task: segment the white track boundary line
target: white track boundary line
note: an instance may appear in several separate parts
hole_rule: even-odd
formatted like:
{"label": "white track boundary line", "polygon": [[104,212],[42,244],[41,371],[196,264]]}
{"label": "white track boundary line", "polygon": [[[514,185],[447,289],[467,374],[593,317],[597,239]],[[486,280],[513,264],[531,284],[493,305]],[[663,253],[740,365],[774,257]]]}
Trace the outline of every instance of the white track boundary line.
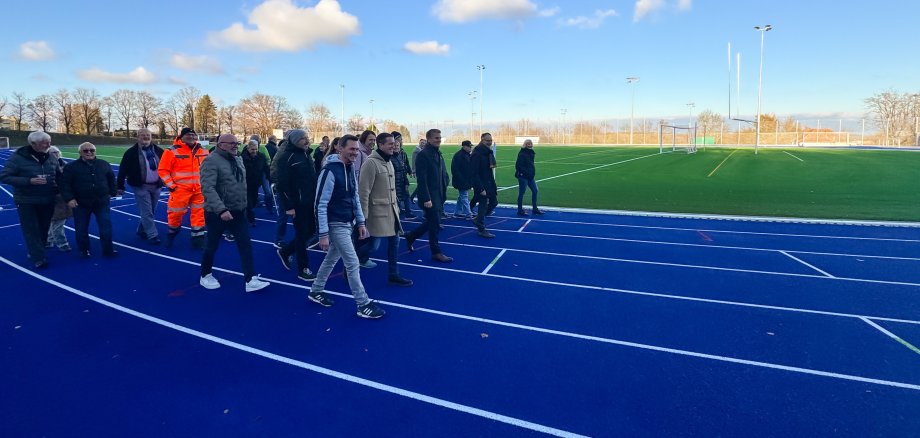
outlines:
{"label": "white track boundary line", "polygon": [[915,353],[920,354],[920,349],[889,331],[865,317],[861,317],[860,319],[880,331],[884,334],[906,347]]}
{"label": "white track boundary line", "polygon": [[499,253],[489,264],[482,272],[482,274],[488,274],[488,273],[503,255],[505,254],[506,250],[502,249]]}
{"label": "white track boundary line", "polygon": [[796,257],[790,254],[785,251],[778,251],[781,253],[796,261],[797,261],[806,266],[828,277],[833,278],[838,278]]}
{"label": "white track boundary line", "polygon": [[520,233],[521,232],[530,224],[532,220],[530,219],[528,219],[516,232]]}
{"label": "white track boundary line", "polygon": [[566,437],[579,437],[584,436],[570,432],[468,406],[359,377],[283,356],[196,330],[131,309],[100,298],[25,269],[0,256],[0,261],[32,277],[99,304],[149,322],[208,341],[244,352],[317,373],[326,376],[441,407],[526,429],[555,436]]}
{"label": "white track boundary line", "polygon": [[[576,171],[554,176],[549,177],[537,180],[538,183],[541,182],[554,179],[572,175],[585,172],[591,171],[603,168],[621,164],[633,161],[650,157],[659,156],[663,154],[656,153],[619,161]],[[507,187],[499,188],[498,191],[502,191],[517,187],[519,186],[511,186]]]}
{"label": "white track boundary line", "polygon": [[786,154],[804,163],[806,161],[786,151],[782,151]]}
{"label": "white track boundary line", "polygon": [[[508,322],[470,316],[384,301],[377,301],[383,304],[444,316],[518,329],[579,339],[634,348],[685,356],[758,367],[833,378],[915,390],[920,391],[920,385],[865,377],[791,366],[730,357],[690,351],[620,340],[587,335]],[[324,374],[323,370],[333,373],[327,375],[348,380],[344,376],[350,377],[362,381],[354,383],[365,384],[360,382],[378,383],[301,362],[301,363],[318,369],[306,368]],[[0,256],[0,261],[36,278],[42,279],[46,278],[25,269]],[[160,256],[160,254],[116,242],[116,245],[149,254]],[[67,286],[50,279],[46,279],[50,283],[69,291],[77,291]],[[291,284],[265,278],[272,282],[288,284],[300,289],[308,289],[308,286]],[[197,263],[167,256],[165,257],[198,267]],[[85,298],[102,303],[108,302],[85,293]],[[215,267],[216,270],[242,276],[242,273]],[[341,297],[352,297],[352,295],[333,291],[326,291]],[[284,357],[265,352],[271,356],[263,356],[277,360],[275,357],[283,358]],[[234,345],[250,348],[244,345],[226,341],[235,345],[223,344],[236,348]],[[388,385],[377,384],[400,391],[405,391]],[[114,306],[135,312],[135,311],[110,303]],[[406,391],[408,393],[428,397],[423,395]],[[432,403],[427,400],[419,400]],[[168,323],[173,324],[166,321],[160,320]],[[510,420],[523,421],[515,419]],[[387,390],[382,388],[376,389]],[[449,406],[444,406],[450,408],[454,409]],[[485,417],[492,419],[496,418]],[[542,427],[546,426],[536,425]],[[300,366],[295,364],[291,365]]]}
{"label": "white track boundary line", "polygon": [[12,224],[8,225],[0,226],[0,229],[3,229],[13,227],[17,227],[21,225],[18,223],[15,224]]}

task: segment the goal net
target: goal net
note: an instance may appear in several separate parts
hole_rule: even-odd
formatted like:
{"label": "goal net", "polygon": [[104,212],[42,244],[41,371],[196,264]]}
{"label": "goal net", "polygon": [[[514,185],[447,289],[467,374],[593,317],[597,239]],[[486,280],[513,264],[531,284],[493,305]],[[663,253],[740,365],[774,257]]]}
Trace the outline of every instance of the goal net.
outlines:
{"label": "goal net", "polygon": [[10,149],[10,142],[8,137],[0,137],[0,149]]}
{"label": "goal net", "polygon": [[697,126],[680,126],[661,124],[659,127],[659,149],[662,154],[667,148],[672,152],[683,151],[687,153],[695,153],[697,150]]}

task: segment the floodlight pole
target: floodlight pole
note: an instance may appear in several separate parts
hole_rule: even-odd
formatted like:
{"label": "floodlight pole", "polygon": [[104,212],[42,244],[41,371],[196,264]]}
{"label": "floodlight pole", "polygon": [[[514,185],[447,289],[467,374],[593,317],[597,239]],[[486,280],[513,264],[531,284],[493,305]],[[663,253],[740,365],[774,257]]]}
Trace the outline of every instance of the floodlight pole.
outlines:
{"label": "floodlight pole", "polygon": [[346,128],[345,121],[345,85],[340,83],[341,93],[341,109],[342,131],[342,136],[344,136]]}
{"label": "floodlight pole", "polygon": [[561,108],[562,124],[562,144],[565,145],[566,143],[565,135],[566,123],[566,119],[567,109],[563,108],[562,110]]}
{"label": "floodlight pole", "polygon": [[[630,125],[630,145],[634,144],[633,143],[633,126],[634,118],[635,96],[635,85],[632,88],[631,110]],[[640,79],[639,77],[631,76],[626,78],[627,84],[633,84],[639,81]]]}
{"label": "floodlight pole", "polygon": [[689,109],[690,119],[688,123],[688,128],[692,128],[693,124],[693,108],[695,107],[695,103],[691,102],[686,104]]}
{"label": "floodlight pole", "polygon": [[481,136],[483,130],[483,126],[482,128],[483,122],[483,75],[485,68],[485,64],[481,65],[476,66],[480,73],[480,80],[479,99],[480,103],[479,122],[479,131]]}
{"label": "floodlight pole", "polygon": [[762,101],[762,89],[763,67],[764,41],[765,32],[772,30],[772,26],[768,24],[764,26],[755,26],[754,28],[761,33],[760,67],[758,89],[757,117],[755,122],[756,126],[755,141],[755,155],[757,154],[760,142],[761,121]]}
{"label": "floodlight pole", "polygon": [[375,100],[374,99],[370,99],[369,102],[371,110],[371,125],[375,125],[374,108],[374,104]]}
{"label": "floodlight pole", "polygon": [[470,131],[470,137],[472,141],[473,136],[474,122],[474,118],[475,112],[474,105],[476,98],[477,91],[473,90],[468,93],[471,103],[471,108]]}

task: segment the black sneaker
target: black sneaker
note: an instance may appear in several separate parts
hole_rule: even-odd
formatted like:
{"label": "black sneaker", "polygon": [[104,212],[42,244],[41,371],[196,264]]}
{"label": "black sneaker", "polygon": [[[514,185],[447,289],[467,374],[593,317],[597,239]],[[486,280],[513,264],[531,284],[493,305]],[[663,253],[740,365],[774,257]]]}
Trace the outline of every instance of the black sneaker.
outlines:
{"label": "black sneaker", "polygon": [[298,275],[298,278],[304,281],[313,281],[316,279],[316,275],[308,268],[304,268]]}
{"label": "black sneaker", "polygon": [[[520,216],[528,216],[528,215],[525,210],[521,209],[520,208],[517,212],[517,215]],[[535,212],[534,214],[540,214]]]}
{"label": "black sneaker", "polygon": [[388,276],[388,284],[403,287],[411,287],[414,283],[413,281],[402,277],[397,275],[398,276]]}
{"label": "black sneaker", "polygon": [[357,308],[357,316],[368,319],[378,319],[383,317],[386,313],[383,309],[379,307],[372,301],[371,301],[366,304]]}
{"label": "black sneaker", "polygon": [[308,296],[308,299],[324,307],[331,307],[335,302],[330,298],[323,292],[315,293],[311,292]]}
{"label": "black sneaker", "polygon": [[543,215],[545,214],[542,210],[535,208],[532,211],[533,214],[536,215]]}
{"label": "black sneaker", "polygon": [[84,250],[80,251],[80,257],[83,258],[90,258],[91,256],[91,254],[89,250]]}
{"label": "black sneaker", "polygon": [[48,267],[48,262],[45,260],[41,260],[39,261],[34,263],[35,270],[36,269],[44,269]]}
{"label": "black sneaker", "polygon": [[233,242],[235,241],[235,237],[231,233],[230,235],[229,233],[224,235],[224,239],[228,242]]}
{"label": "black sneaker", "polygon": [[158,236],[155,236],[148,239],[148,243],[152,245],[160,245],[161,243],[161,241]]}
{"label": "black sneaker", "polygon": [[114,249],[111,249],[113,250],[103,252],[103,256],[109,258],[117,257],[118,255],[118,251]]}
{"label": "black sneaker", "polygon": [[283,266],[286,270],[291,270],[292,263],[290,257],[283,254],[281,249],[279,247],[279,249],[275,251],[281,261]]}

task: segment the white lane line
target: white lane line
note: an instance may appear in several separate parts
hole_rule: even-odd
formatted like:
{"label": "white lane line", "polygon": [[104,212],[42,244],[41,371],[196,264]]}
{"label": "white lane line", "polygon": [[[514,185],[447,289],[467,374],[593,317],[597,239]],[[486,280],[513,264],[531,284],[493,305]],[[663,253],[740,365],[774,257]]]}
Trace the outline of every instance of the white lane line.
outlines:
{"label": "white lane line", "polygon": [[884,334],[898,342],[917,354],[920,354],[920,349],[889,331],[865,317],[861,317],[860,319],[880,331]]}
{"label": "white lane line", "polygon": [[546,434],[563,437],[581,437],[582,435],[472,407],[411,391],[337,371],[280,355],[239,343],[193,329],[134,310],[97,297],[21,267],[0,256],[0,261],[32,277],[99,304],[149,322],[231,348],[265,358],[338,379],[430,404]]}
{"label": "white lane line", "polygon": [[[611,163],[580,170],[559,175],[557,175],[537,180],[538,183],[541,182],[554,179],[581,173],[595,170],[625,163],[650,157],[659,156],[662,154],[656,152],[656,153]],[[511,186],[507,187],[499,188],[498,191],[503,191],[518,186]]]}
{"label": "white lane line", "polygon": [[2,190],[6,193],[11,197],[14,197],[14,195],[4,187],[2,186],[4,185],[0,185],[0,190]]}
{"label": "white lane line", "polygon": [[[601,337],[587,335],[514,323],[424,308],[391,302],[378,300],[381,304],[443,316],[536,332],[578,339],[678,355],[752,366],[818,376],[910,389],[920,391],[920,385],[831,372],[806,368],[756,361],[671,348]],[[195,266],[199,265],[198,263],[163,255],[150,251],[115,242],[116,245],[143,253],[159,256]],[[0,256],[0,261],[37,278],[44,278],[11,262]],[[309,286],[283,282],[262,277],[269,281],[307,290]],[[345,298],[353,298],[352,294],[324,290],[329,293]],[[214,267],[214,270],[240,276],[244,274],[235,271]],[[55,282],[54,284],[66,289],[70,287]],[[88,294],[87,298],[97,300],[94,296]],[[491,274],[484,274],[489,276],[504,277]],[[456,271],[471,274],[479,274],[463,271]],[[92,234],[93,239],[98,237]],[[341,374],[334,371],[328,370],[334,373]]]}
{"label": "white lane line", "polygon": [[786,154],[800,161],[801,162],[805,162],[804,160],[786,151],[782,151]]}
{"label": "white lane line", "polygon": [[489,264],[482,272],[482,274],[488,274],[488,273],[501,257],[505,254],[506,250],[502,249],[499,253]]}
{"label": "white lane line", "polygon": [[806,266],[828,277],[833,278],[838,278],[826,272],[790,254],[785,251],[778,251],[781,253],[796,261],[797,261]]}
{"label": "white lane line", "polygon": [[0,229],[3,229],[13,227],[17,227],[21,225],[17,223],[18,224],[12,224],[8,225],[0,226]]}
{"label": "white lane line", "polygon": [[516,232],[520,233],[521,232],[531,223],[531,219],[528,219]]}

